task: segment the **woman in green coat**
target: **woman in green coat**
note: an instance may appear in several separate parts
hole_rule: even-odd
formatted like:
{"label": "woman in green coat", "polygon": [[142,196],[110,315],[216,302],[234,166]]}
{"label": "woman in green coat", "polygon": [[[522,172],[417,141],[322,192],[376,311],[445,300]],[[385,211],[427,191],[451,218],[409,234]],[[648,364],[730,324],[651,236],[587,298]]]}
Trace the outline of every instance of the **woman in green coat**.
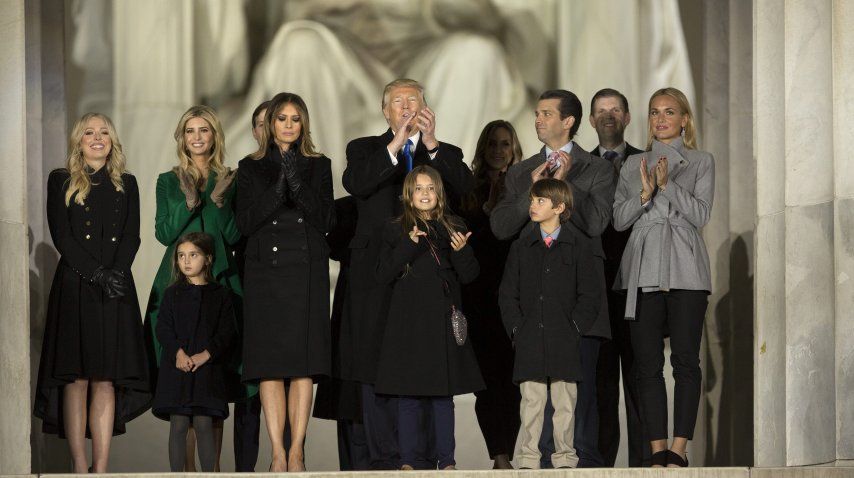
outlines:
{"label": "woman in green coat", "polygon": [[[236,311],[241,311],[243,293],[238,274],[238,268],[232,250],[241,237],[236,225],[233,204],[235,193],[235,172],[224,166],[224,139],[223,130],[215,111],[208,106],[193,106],[181,117],[174,134],[177,144],[178,165],[158,177],[156,192],[157,207],[155,219],[155,236],[166,248],[152,287],[146,312],[146,334],[156,365],[161,365],[163,348],[154,335],[160,303],[165,290],[172,282],[172,259],[177,238],[189,232],[205,231],[215,239],[215,256],[212,271],[216,280],[233,291]],[[241,393],[237,368],[240,362],[233,363],[234,379],[225,385],[236,394]],[[174,364],[174,357],[165,357],[164,364]],[[220,444],[222,437],[220,427],[217,439]],[[188,471],[193,471],[194,465],[189,465]],[[235,360],[239,359],[239,354],[234,353]],[[238,321],[242,322],[239,312]]]}

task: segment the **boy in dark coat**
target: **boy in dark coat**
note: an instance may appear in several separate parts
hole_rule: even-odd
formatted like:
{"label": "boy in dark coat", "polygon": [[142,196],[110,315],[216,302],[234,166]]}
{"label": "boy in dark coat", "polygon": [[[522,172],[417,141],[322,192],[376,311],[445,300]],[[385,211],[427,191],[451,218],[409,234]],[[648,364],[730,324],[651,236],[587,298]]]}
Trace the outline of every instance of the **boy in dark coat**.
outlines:
{"label": "boy in dark coat", "polygon": [[540,461],[538,442],[542,429],[544,411],[549,390],[555,410],[553,418],[555,451],[551,458],[555,468],[575,467],[579,461],[573,444],[574,426],[574,412],[577,395],[576,383],[582,379],[579,339],[590,329],[598,315],[605,287],[602,257],[596,253],[590,238],[577,231],[568,221],[572,207],[572,194],[565,182],[550,178],[537,181],[531,188],[529,213],[532,222],[512,245],[500,288],[499,303],[505,328],[516,346],[513,381],[519,383],[522,396],[521,413],[521,449],[517,457],[520,468],[538,468]]}

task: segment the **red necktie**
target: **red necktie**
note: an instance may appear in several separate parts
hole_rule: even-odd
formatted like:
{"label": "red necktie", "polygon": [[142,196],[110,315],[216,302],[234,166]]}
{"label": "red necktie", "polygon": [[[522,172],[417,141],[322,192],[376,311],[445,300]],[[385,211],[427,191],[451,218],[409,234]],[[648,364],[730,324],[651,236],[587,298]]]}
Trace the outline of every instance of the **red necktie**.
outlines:
{"label": "red necktie", "polygon": [[544,239],[545,245],[546,243],[547,248],[550,248],[554,240],[551,236],[546,236]]}

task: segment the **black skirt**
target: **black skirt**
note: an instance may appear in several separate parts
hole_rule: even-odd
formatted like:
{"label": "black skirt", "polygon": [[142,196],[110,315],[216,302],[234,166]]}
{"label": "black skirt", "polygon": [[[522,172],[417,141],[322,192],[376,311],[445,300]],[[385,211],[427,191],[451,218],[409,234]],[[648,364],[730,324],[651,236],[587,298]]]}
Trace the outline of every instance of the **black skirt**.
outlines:
{"label": "black skirt", "polygon": [[141,316],[132,277],[128,295],[117,299],[108,299],[99,287],[84,280],[64,262],[59,262],[50,292],[34,408],[34,414],[43,420],[43,432],[65,437],[62,410],[64,386],[78,379],[110,380],[115,386],[115,414],[113,435],[125,433],[125,424],[147,410],[151,401],[148,362],[144,346]]}

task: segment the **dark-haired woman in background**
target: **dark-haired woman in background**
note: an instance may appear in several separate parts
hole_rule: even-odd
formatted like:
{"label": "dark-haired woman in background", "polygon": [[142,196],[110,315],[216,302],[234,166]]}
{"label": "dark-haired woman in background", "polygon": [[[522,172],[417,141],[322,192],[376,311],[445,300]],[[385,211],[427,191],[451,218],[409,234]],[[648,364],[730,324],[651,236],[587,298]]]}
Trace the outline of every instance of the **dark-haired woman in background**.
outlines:
{"label": "dark-haired woman in background", "polygon": [[520,425],[519,416],[520,391],[512,381],[513,361],[512,345],[504,330],[497,301],[497,294],[512,239],[499,241],[490,230],[489,216],[503,190],[505,173],[508,167],[522,160],[522,150],[512,124],[503,120],[496,120],[487,124],[480,135],[472,162],[475,184],[473,192],[464,198],[461,212],[472,232],[469,243],[481,268],[481,273],[474,282],[463,286],[463,310],[470,319],[471,340],[487,388],[476,393],[475,412],[495,469],[509,469]]}
{"label": "dark-haired woman in background", "polygon": [[[316,151],[311,138],[308,110],[303,100],[294,93],[279,93],[271,101],[265,116],[262,145],[256,153],[240,162],[238,173],[237,223],[240,230],[246,237],[244,284],[245,289],[243,354],[244,360],[243,382],[260,382],[261,402],[272,447],[271,472],[304,471],[304,440],[312,402],[313,380],[330,374],[330,347],[328,249],[324,236],[329,230],[334,217],[331,160]],[[282,438],[286,419],[291,425],[292,441],[291,449],[286,452]],[[291,382],[286,394],[284,380]]]}
{"label": "dark-haired woman in background", "polygon": [[[693,436],[701,391],[700,344],[711,285],[709,258],[700,230],[710,219],[714,193],[714,161],[711,154],[696,149],[695,130],[692,111],[685,95],[675,88],[663,88],[654,93],[649,102],[647,152],[631,155],[622,168],[614,202],[614,228],[619,231],[632,228],[613,289],[627,291],[626,318],[630,320],[631,340],[635,358],[634,372],[640,398],[640,409],[644,427],[650,438],[653,467],[688,467],[686,444]],[[674,381],[673,443],[667,447],[668,431],[667,395],[662,372],[664,364],[664,338],[669,334]]]}
{"label": "dark-haired woman in background", "polygon": [[[126,172],[126,160],[112,121],[105,115],[90,112],[77,121],[70,136],[67,168],[52,171],[48,180],[47,215],[52,240],[61,257],[51,287],[33,414],[43,420],[43,431],[68,438],[74,473],[107,473],[111,436],[125,433],[125,424],[145,411],[150,405],[149,375],[141,320],[131,267],[139,247],[139,194],[135,177]],[[88,468],[85,444],[87,433],[92,437],[92,467]]]}

